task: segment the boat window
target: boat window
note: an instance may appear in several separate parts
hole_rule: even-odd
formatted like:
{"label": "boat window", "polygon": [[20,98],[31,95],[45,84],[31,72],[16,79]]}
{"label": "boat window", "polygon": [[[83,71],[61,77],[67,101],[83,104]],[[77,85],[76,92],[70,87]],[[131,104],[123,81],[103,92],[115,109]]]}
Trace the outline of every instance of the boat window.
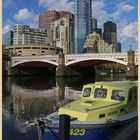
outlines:
{"label": "boat window", "polygon": [[90,88],[85,88],[83,93],[83,97],[89,97],[92,89]]}
{"label": "boat window", "polygon": [[125,97],[125,93],[126,95],[125,91],[121,90],[113,90],[112,93],[111,99],[113,100],[124,101]]}
{"label": "boat window", "polygon": [[106,98],[107,93],[107,89],[101,88],[96,88],[94,94],[94,98]]}
{"label": "boat window", "polygon": [[121,107],[120,112],[124,112],[125,111],[123,107],[122,109]]}
{"label": "boat window", "polygon": [[105,114],[101,114],[100,113],[99,118],[104,118],[105,116]]}

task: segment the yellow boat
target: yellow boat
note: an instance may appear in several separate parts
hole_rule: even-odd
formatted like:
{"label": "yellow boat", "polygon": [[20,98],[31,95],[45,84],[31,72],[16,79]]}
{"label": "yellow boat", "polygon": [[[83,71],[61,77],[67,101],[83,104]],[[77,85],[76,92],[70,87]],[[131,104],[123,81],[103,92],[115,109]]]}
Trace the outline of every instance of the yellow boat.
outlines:
{"label": "yellow boat", "polygon": [[[41,136],[42,140],[48,140],[46,139],[56,140],[59,134],[59,115],[67,115],[71,117],[70,121],[71,125],[70,134],[70,140],[102,140],[113,133],[115,130],[121,127],[125,124],[134,120],[137,118],[137,90],[138,82],[136,81],[112,81],[110,82],[99,82],[88,84],[83,86],[81,97],[81,98],[68,104],[63,107],[60,108],[58,112],[53,113],[47,116],[44,125],[40,126],[43,131],[41,131]],[[54,134],[50,133],[53,132]]]}

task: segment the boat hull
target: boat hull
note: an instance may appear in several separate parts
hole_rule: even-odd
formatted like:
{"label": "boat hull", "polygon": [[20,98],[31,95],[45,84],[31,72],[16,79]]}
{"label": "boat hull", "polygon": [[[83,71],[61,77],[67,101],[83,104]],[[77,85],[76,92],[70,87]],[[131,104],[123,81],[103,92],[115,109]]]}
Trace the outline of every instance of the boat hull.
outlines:
{"label": "boat hull", "polygon": [[[104,125],[98,125],[96,124],[90,125],[90,127],[79,126],[73,127],[70,128],[70,140],[104,140],[109,136],[113,134],[113,132],[114,132],[121,128],[125,125],[135,120],[136,119],[132,119],[128,121],[118,122],[112,123]],[[40,133],[39,131],[40,135],[39,133],[40,137],[40,140],[59,140],[59,128],[57,127],[53,128],[55,127],[48,127],[45,125],[44,125],[40,127]]]}

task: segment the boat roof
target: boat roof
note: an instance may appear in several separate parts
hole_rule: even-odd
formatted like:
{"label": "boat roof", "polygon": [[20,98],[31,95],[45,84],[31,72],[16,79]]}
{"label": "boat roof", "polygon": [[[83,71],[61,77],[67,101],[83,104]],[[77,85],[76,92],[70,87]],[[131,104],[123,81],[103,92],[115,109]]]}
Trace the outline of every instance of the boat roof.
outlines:
{"label": "boat roof", "polygon": [[137,81],[133,81],[125,80],[123,81],[107,81],[97,82],[88,84],[86,85],[91,85],[96,86],[97,85],[110,86],[124,88],[130,88],[138,85],[138,82]]}

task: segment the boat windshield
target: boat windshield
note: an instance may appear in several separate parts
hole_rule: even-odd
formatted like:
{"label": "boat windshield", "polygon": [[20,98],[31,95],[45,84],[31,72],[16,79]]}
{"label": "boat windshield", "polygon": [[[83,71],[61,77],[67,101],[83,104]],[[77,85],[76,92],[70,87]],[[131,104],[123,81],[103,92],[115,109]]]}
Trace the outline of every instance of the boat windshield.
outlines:
{"label": "boat windshield", "polygon": [[125,93],[126,94],[123,90],[113,90],[112,93],[111,99],[114,100],[120,101],[124,101],[125,97]]}
{"label": "boat windshield", "polygon": [[92,89],[90,88],[85,88],[83,92],[83,97],[89,97]]}
{"label": "boat windshield", "polygon": [[107,89],[101,88],[96,88],[94,94],[94,98],[106,98],[107,94]]}

